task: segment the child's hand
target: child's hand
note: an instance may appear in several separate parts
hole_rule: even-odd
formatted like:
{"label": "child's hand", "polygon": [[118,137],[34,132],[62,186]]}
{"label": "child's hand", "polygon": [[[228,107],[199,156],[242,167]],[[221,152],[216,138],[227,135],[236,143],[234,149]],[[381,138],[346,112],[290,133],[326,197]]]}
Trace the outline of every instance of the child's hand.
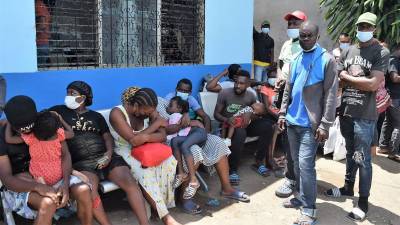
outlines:
{"label": "child's hand", "polygon": [[69,187],[66,185],[62,185],[59,189],[57,193],[59,197],[60,196],[61,196],[60,201],[60,202],[57,208],[62,208],[66,206],[68,202],[69,198]]}
{"label": "child's hand", "polygon": [[190,122],[190,126],[193,127],[205,128],[204,125],[199,121],[197,120],[193,120]]}

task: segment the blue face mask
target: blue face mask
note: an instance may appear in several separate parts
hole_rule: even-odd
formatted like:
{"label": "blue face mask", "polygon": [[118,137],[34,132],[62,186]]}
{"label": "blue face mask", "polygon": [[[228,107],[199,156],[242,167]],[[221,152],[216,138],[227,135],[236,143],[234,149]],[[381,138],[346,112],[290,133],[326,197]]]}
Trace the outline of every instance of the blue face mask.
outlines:
{"label": "blue face mask", "polygon": [[350,47],[350,43],[340,43],[339,46],[340,49],[343,50],[348,49]]}
{"label": "blue face mask", "polygon": [[294,39],[299,37],[299,29],[287,29],[287,33],[288,37]]}
{"label": "blue face mask", "polygon": [[262,28],[261,31],[266,34],[269,33],[270,29],[271,28]]}
{"label": "blue face mask", "polygon": [[359,40],[361,42],[366,42],[372,39],[373,37],[373,32],[371,31],[364,32],[360,31],[357,31],[357,35],[356,36]]}
{"label": "blue face mask", "polygon": [[176,94],[176,96],[178,96],[182,98],[183,100],[187,101],[189,96],[189,93],[186,93],[177,91]]}

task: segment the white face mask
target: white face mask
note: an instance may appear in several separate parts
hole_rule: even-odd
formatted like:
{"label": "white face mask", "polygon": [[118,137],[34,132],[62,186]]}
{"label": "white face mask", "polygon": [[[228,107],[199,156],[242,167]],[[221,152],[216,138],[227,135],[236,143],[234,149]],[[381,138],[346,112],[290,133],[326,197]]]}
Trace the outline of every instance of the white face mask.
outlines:
{"label": "white face mask", "polygon": [[350,43],[339,43],[339,48],[342,50],[348,49],[350,47]]}
{"label": "white face mask", "polygon": [[271,28],[262,28],[261,31],[266,34],[269,33],[270,29]]}
{"label": "white face mask", "polygon": [[373,32],[371,31],[367,31],[365,32],[361,31],[357,31],[357,35],[356,36],[359,40],[361,42],[366,42],[372,39],[373,37]]}
{"label": "white face mask", "polygon": [[189,96],[189,93],[186,93],[177,91],[176,94],[176,96],[178,96],[182,98],[183,100],[187,101]]}
{"label": "white face mask", "polygon": [[304,52],[310,52],[316,49],[317,48],[317,44],[315,44],[311,49],[307,50],[303,49]]}
{"label": "white face mask", "polygon": [[287,33],[288,37],[294,39],[299,37],[299,29],[287,29]]}
{"label": "white face mask", "polygon": [[65,99],[65,104],[69,109],[73,109],[73,110],[78,108],[81,104],[81,103],[76,102],[76,99],[81,96],[66,96]]}

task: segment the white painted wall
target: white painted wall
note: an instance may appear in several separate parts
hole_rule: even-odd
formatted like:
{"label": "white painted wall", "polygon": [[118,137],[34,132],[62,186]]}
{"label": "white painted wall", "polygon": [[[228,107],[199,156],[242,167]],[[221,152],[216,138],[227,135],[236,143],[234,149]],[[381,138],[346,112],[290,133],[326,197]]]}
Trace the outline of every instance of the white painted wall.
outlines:
{"label": "white painted wall", "polygon": [[35,15],[34,0],[16,0],[12,1],[8,0],[0,0],[0,73],[6,73],[11,72],[15,73],[26,72],[32,72],[37,71],[36,42]]}
{"label": "white painted wall", "polygon": [[205,65],[220,64],[243,63],[251,63],[252,59],[252,32],[254,5],[253,0],[205,0]]}

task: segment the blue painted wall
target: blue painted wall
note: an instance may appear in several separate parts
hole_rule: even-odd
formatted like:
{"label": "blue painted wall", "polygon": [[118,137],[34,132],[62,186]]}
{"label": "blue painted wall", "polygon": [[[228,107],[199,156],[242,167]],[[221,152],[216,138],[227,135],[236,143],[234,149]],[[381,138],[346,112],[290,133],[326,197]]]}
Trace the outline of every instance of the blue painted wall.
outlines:
{"label": "blue painted wall", "polygon": [[32,72],[37,70],[36,47],[35,15],[34,0],[16,0],[12,1],[6,0],[1,0],[0,3],[0,73],[13,72],[13,73],[26,72]]}
{"label": "blue painted wall", "polygon": [[250,63],[252,59],[252,38],[253,16],[253,9],[254,5],[253,0],[206,0],[205,5],[205,64],[211,65],[216,64],[245,63]]}
{"label": "blue painted wall", "polygon": [[[212,66],[200,65],[198,66],[182,66],[152,67],[121,69],[76,70],[64,71],[55,71],[15,74],[5,74],[4,76],[7,82],[7,99],[17,95],[26,95],[32,97],[36,102],[38,109],[42,109],[50,107],[57,104],[63,104],[67,85],[74,80],[82,80],[90,84],[93,90],[94,96],[93,106],[90,107],[96,110],[109,108],[114,106],[120,104],[120,95],[125,88],[132,86],[149,87],[154,89],[158,95],[163,97],[170,92],[174,91],[178,80],[185,78],[190,79],[193,83],[193,95],[197,97],[200,83],[204,75],[209,74],[216,75],[229,65],[214,65]],[[251,64],[242,64],[243,68],[250,69]]]}

